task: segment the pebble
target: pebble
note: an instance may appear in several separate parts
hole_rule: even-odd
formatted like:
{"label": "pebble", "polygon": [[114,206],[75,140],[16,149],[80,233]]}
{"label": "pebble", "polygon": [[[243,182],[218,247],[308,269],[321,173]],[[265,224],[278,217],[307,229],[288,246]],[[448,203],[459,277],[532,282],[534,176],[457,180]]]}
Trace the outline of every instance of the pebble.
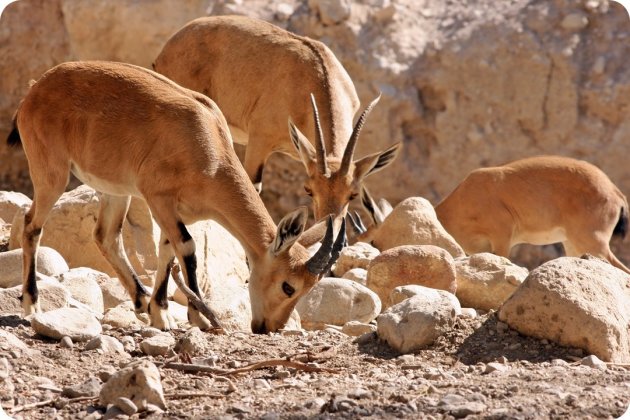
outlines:
{"label": "pebble", "polygon": [[270,389],[272,388],[268,381],[264,379],[255,379],[253,383],[254,384],[254,388],[258,389],[262,389],[262,390],[266,389]]}
{"label": "pebble", "polygon": [[120,341],[123,345],[124,350],[127,352],[131,352],[135,350],[136,348],[136,343],[133,337],[129,336],[125,336],[121,337]]}
{"label": "pebble", "polygon": [[73,348],[74,344],[72,340],[69,336],[64,336],[60,341],[60,347],[65,348]]}
{"label": "pebble", "polygon": [[112,366],[104,366],[98,371],[97,375],[99,378],[103,383],[107,382],[112,375],[117,372],[116,368]]}
{"label": "pebble", "polygon": [[484,373],[488,374],[496,371],[501,372],[503,372],[509,370],[509,366],[508,366],[504,364],[495,362],[492,362],[485,365]]}
{"label": "pebble", "polygon": [[138,409],[134,402],[129,399],[125,397],[120,397],[115,401],[114,405],[127,415],[130,416],[138,412]]}
{"label": "pebble", "polygon": [[69,397],[67,398],[87,397],[97,396],[101,389],[102,384],[100,379],[93,377],[84,382],[68,387],[63,388],[62,392],[62,396]]}
{"label": "pebble", "polygon": [[169,334],[165,334],[160,331],[160,334],[147,338],[140,343],[140,348],[142,352],[148,355],[153,356],[165,355],[174,347],[175,343],[175,339]]}
{"label": "pebble", "polygon": [[602,370],[602,371],[607,370],[607,366],[605,362],[604,362],[596,356],[595,355],[591,355],[586,357],[585,357],[581,360],[581,364],[595,369]]}

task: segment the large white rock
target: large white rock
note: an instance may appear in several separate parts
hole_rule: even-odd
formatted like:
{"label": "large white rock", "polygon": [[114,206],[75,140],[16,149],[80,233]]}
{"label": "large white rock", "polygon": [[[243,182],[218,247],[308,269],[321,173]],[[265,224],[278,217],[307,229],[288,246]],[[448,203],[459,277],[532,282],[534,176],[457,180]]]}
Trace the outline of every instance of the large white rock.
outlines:
{"label": "large white rock", "polygon": [[421,197],[410,197],[398,204],[374,233],[372,237],[372,242],[379,250],[383,251],[403,245],[434,245],[442,248],[449,252],[453,257],[460,257],[465,255],[463,249],[443,227],[437,218],[434,208],[429,201]]}
{"label": "large white rock", "polygon": [[88,268],[79,268],[70,270],[57,276],[61,284],[67,288],[73,297],[80,302],[88,306],[93,310],[99,313],[104,313],[104,307],[103,294],[96,278],[103,278],[104,274]]}
{"label": "large white rock", "polygon": [[457,315],[461,315],[462,311],[461,304],[457,297],[453,294],[444,290],[435,289],[418,285],[406,285],[404,286],[400,286],[393,289],[390,295],[389,301],[391,305],[395,305],[405,300],[413,297],[419,295],[423,296],[426,299],[432,301],[438,301],[444,299],[449,300]]}
{"label": "large white rock", "polygon": [[[88,186],[82,185],[71,191],[64,193],[52,209],[44,226],[41,238],[41,245],[56,249],[65,259],[70,267],[88,267],[115,276],[114,270],[101,253],[92,236],[99,210],[99,202],[98,193]],[[126,219],[123,225],[123,241],[131,263],[138,274],[146,274],[145,270],[155,270],[157,266],[157,240],[159,240],[159,230],[152,220],[146,204],[141,200],[133,198]],[[13,220],[9,248],[13,249],[21,247],[21,236],[23,228],[24,210],[19,210]]]}
{"label": "large white rock", "polygon": [[0,219],[2,219],[6,222],[11,222],[19,209],[28,209],[33,201],[23,193],[12,191],[0,191]]}
{"label": "large white rock", "polygon": [[334,267],[333,272],[337,277],[341,277],[350,270],[357,268],[367,269],[371,261],[380,254],[380,251],[371,245],[363,242],[356,242],[358,243],[344,247],[340,253],[339,257]]}
{"label": "large white rock", "polygon": [[323,278],[309,292],[298,301],[296,308],[300,316],[302,325],[306,327],[310,324],[328,324],[342,326],[350,321],[357,321],[368,323],[374,319],[381,311],[381,302],[377,295],[366,287],[347,279],[329,278]]}
{"label": "large white rock", "polygon": [[151,362],[147,360],[138,360],[128,364],[126,367],[113,374],[102,387],[99,396],[99,401],[101,405],[114,404],[118,398],[124,397],[129,399],[141,410],[145,410],[148,404],[156,405],[162,409],[166,409],[166,402],[164,398],[159,369]]}
{"label": "large white rock", "polygon": [[630,276],[607,263],[596,259],[591,260],[568,257],[563,257],[551,261],[533,270],[518,289],[503,305],[498,313],[499,319],[505,322],[512,328],[525,335],[553,341],[563,345],[581,348],[605,361],[621,363],[630,363]]}
{"label": "large white rock", "polygon": [[[7,288],[16,286],[22,284],[22,248],[0,253],[0,288]],[[37,255],[37,272],[49,276],[56,276],[69,270],[68,265],[62,256],[54,249],[47,247],[39,247]]]}
{"label": "large white rock", "polygon": [[457,296],[463,306],[485,310],[498,309],[521,284],[530,272],[525,268],[511,263],[509,259],[488,253],[482,253],[454,260],[457,274]]}
{"label": "large white rock", "polygon": [[[56,309],[68,307],[71,297],[69,291],[54,278],[38,274],[37,279],[38,294],[40,305],[42,311],[50,311]],[[0,289],[0,314],[22,314],[22,307],[19,298],[22,294],[22,285],[6,289]]]}
{"label": "large white rock", "polygon": [[74,341],[87,341],[100,335],[102,331],[102,327],[98,320],[89,312],[81,309],[71,308],[61,308],[47,312],[34,314],[31,320],[31,325],[34,331],[39,334],[48,337],[59,340],[65,336],[69,337]]}
{"label": "large white rock", "polygon": [[409,353],[423,348],[431,344],[440,336],[452,327],[457,317],[458,307],[454,306],[451,299],[438,294],[435,298],[419,295],[409,298],[387,309],[377,319],[377,335],[384,340],[394,349],[402,353]]}
{"label": "large white rock", "polygon": [[451,255],[444,249],[430,245],[410,245],[396,247],[383,252],[370,263],[367,274],[367,287],[377,293],[380,298],[384,308],[388,308],[390,293],[396,287],[411,284],[415,284],[448,291],[454,293],[457,287],[454,261]]}

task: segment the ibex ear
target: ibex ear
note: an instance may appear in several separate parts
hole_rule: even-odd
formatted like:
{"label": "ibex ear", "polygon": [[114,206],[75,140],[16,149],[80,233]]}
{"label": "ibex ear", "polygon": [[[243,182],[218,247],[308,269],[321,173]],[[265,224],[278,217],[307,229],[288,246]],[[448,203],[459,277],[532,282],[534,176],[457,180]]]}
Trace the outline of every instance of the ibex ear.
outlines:
{"label": "ibex ear", "polygon": [[271,251],[275,256],[289,249],[297,240],[304,230],[308,216],[308,209],[305,207],[301,207],[290,213],[283,218],[278,225],[276,236],[270,248]]}
{"label": "ibex ear", "polygon": [[401,147],[401,143],[397,143],[384,151],[370,155],[356,161],[354,175],[355,180],[359,180],[384,168],[391,164],[397,156]]}
{"label": "ibex ear", "polygon": [[289,117],[288,126],[289,124],[289,133],[293,144],[297,151],[299,156],[307,170],[316,162],[316,152],[314,147],[308,140],[299,130],[295,125]]}

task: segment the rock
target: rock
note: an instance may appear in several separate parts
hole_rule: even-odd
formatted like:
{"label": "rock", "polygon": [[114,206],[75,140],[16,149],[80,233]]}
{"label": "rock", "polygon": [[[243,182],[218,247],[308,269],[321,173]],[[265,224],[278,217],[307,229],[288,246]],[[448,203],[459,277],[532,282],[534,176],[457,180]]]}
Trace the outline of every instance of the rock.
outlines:
{"label": "rock", "polygon": [[[100,277],[97,281],[100,287],[103,300],[104,311],[130,301],[130,296],[118,278],[111,278],[105,274],[105,277]],[[96,271],[95,271],[97,273],[101,273]]]}
{"label": "rock", "polygon": [[465,255],[462,249],[453,238],[442,226],[438,220],[434,209],[429,201],[421,197],[409,197],[397,205],[374,233],[372,237],[374,246],[382,251],[404,245],[432,245],[440,247],[448,251],[454,259]]}
{"label": "rock", "polygon": [[97,319],[90,313],[81,309],[69,308],[61,308],[46,312],[34,314],[31,321],[31,325],[34,331],[39,334],[47,337],[60,340],[65,336],[70,337],[73,341],[78,342],[87,341],[99,335],[102,330],[101,326]]}
{"label": "rock", "polygon": [[65,336],[61,338],[59,345],[63,348],[73,348],[74,344],[71,337],[67,336]]}
{"label": "rock", "polygon": [[[0,288],[7,288],[22,285],[22,260],[23,256],[22,249],[17,249],[7,252],[0,252]],[[55,276],[68,271],[68,265],[60,254],[54,249],[47,247],[41,247],[38,249],[37,262],[37,272],[49,276]]]}
{"label": "rock", "polygon": [[486,405],[477,401],[469,401],[464,397],[454,394],[446,394],[440,401],[438,404],[438,408],[449,413],[451,415],[456,418],[463,418],[468,416],[468,415],[481,413],[487,409]]}
{"label": "rock", "polygon": [[182,324],[188,322],[188,305],[183,305],[173,301],[168,301],[168,314],[172,317],[176,324]]}
{"label": "rock", "polygon": [[416,285],[407,285],[405,286],[400,286],[393,289],[389,298],[390,306],[395,305],[409,298],[419,295],[421,295],[428,300],[440,300],[445,299],[449,300],[453,308],[455,308],[458,317],[463,312],[459,301],[456,296],[449,292],[442,290]]}
{"label": "rock", "polygon": [[208,343],[205,334],[197,327],[192,327],[184,333],[178,342],[176,348],[175,346],[175,351],[179,353],[184,352],[190,354],[191,356],[203,354],[207,352],[208,348]]}
{"label": "rock", "polygon": [[366,286],[367,282],[367,270],[362,268],[354,268],[349,270],[341,277],[343,278],[351,280],[356,282],[364,286]]}
{"label": "rock", "polygon": [[582,365],[591,367],[595,369],[602,370],[602,371],[607,370],[607,366],[606,363],[601,360],[596,356],[594,355],[589,355],[591,356],[584,357],[581,361]]}
{"label": "rock", "polygon": [[509,366],[506,365],[501,363],[494,362],[490,362],[485,365],[484,373],[489,374],[489,373],[498,372],[504,372],[509,370]]}
{"label": "rock", "polygon": [[93,310],[99,313],[104,313],[104,308],[103,293],[95,277],[103,276],[104,274],[88,268],[75,268],[61,274],[57,277],[62,285],[68,289],[72,297],[76,299],[80,302],[88,306]]}
{"label": "rock", "polygon": [[138,360],[128,364],[127,366],[111,376],[101,389],[98,402],[102,405],[115,404],[120,397],[129,398],[136,406],[141,411],[146,409],[148,404],[156,405],[162,409],[166,409],[166,402],[164,398],[159,371],[153,363],[147,360]]}
{"label": "rock", "polygon": [[448,291],[454,293],[457,287],[454,261],[450,254],[443,249],[430,245],[410,245],[393,248],[386,251],[373,260],[368,269],[367,278],[367,287],[377,293],[386,309],[389,305],[389,297],[392,290],[396,287],[411,284],[415,284]]}
{"label": "rock", "polygon": [[351,9],[351,4],[350,0],[309,0],[308,5],[310,9],[319,14],[321,21],[324,25],[334,25],[344,21],[350,17]]}
{"label": "rock", "polygon": [[19,353],[29,354],[32,351],[28,345],[27,345],[21,340],[16,336],[10,332],[0,328],[0,350],[13,350]]}
{"label": "rock", "polygon": [[230,331],[251,331],[251,310],[249,294],[247,287],[234,280],[221,283],[222,278],[217,278],[216,282],[204,297],[204,301],[213,311],[222,324]]}
{"label": "rock", "polygon": [[136,345],[135,341],[132,337],[128,336],[124,336],[122,337],[121,338],[121,342],[123,345],[124,349],[126,352],[130,352],[135,351],[136,347]]}
{"label": "rock", "polygon": [[380,251],[371,245],[363,242],[358,242],[354,244],[343,248],[335,265],[333,272],[337,277],[341,277],[350,270],[357,268],[367,269],[371,261],[380,254]]}
{"label": "rock", "polygon": [[466,318],[473,319],[478,317],[478,315],[477,311],[473,308],[463,308],[462,307],[460,316],[464,318]]}
{"label": "rock", "polygon": [[566,30],[575,31],[581,30],[588,26],[589,21],[587,16],[582,13],[570,13],[563,18],[560,24],[561,27]]}
{"label": "rock", "polygon": [[596,259],[590,260],[567,257],[562,257],[544,264],[531,272],[520,287],[503,305],[498,313],[499,319],[522,334],[552,341],[566,346],[580,348],[607,362],[626,363],[630,362],[630,294],[627,274],[607,263]]}
{"label": "rock", "polygon": [[[45,312],[61,308],[65,308],[69,306],[70,294],[67,289],[60,284],[55,278],[47,276],[37,273],[37,283],[41,310]],[[22,309],[19,298],[22,294],[22,285],[6,289],[0,289],[0,313],[5,314],[22,314]]]}
{"label": "rock", "polygon": [[463,306],[484,310],[498,309],[503,303],[520,285],[530,272],[526,269],[513,264],[506,258],[487,253],[482,253],[455,260],[455,264],[457,276],[457,296]]}
{"label": "rock", "polygon": [[374,319],[381,311],[381,303],[376,294],[367,288],[355,282],[346,279],[324,278],[317,283],[311,290],[298,301],[296,309],[300,316],[303,327],[311,323],[315,324],[321,323],[341,326],[350,321],[357,321],[368,323]]}
{"label": "rock", "polygon": [[14,191],[0,191],[0,218],[6,222],[11,222],[19,209],[27,209],[31,207],[32,200],[22,193]]}
{"label": "rock", "polygon": [[364,323],[357,321],[350,321],[343,325],[342,330],[343,333],[350,336],[356,337],[360,336],[364,334],[376,332],[376,326],[371,324]]}
{"label": "rock", "polygon": [[132,304],[130,300],[121,304],[114,308],[108,309],[100,323],[110,325],[113,327],[118,328],[128,329],[132,327],[140,327],[144,325],[137,317]]}
{"label": "rock", "polygon": [[61,395],[68,398],[87,397],[97,396],[101,389],[101,382],[99,378],[92,377],[85,382],[64,388]]}
{"label": "rock", "polygon": [[105,335],[99,335],[88,342],[85,347],[85,350],[99,350],[105,353],[111,353],[126,354],[123,344],[119,340],[114,337]]}
{"label": "rock", "polygon": [[175,339],[169,334],[162,333],[145,339],[140,343],[140,348],[142,351],[144,353],[151,356],[155,356],[164,355],[175,346]]}
{"label": "rock", "polygon": [[138,409],[134,402],[127,398],[123,397],[119,397],[114,403],[114,406],[118,407],[121,411],[123,411],[126,415],[131,416],[136,413]]}
{"label": "rock", "polygon": [[11,369],[11,366],[6,358],[2,357],[0,359],[0,382],[5,380],[9,378]]}
{"label": "rock", "polygon": [[457,316],[457,308],[452,306],[452,300],[439,295],[438,299],[428,299],[422,295],[417,295],[387,309],[377,319],[377,333],[379,338],[387,342],[390,347],[401,353],[409,353],[426,347],[433,343],[437,338],[452,327]]}
{"label": "rock", "polygon": [[112,366],[105,366],[100,369],[99,370],[97,374],[99,378],[104,383],[108,381],[111,376],[115,374],[118,370]]}

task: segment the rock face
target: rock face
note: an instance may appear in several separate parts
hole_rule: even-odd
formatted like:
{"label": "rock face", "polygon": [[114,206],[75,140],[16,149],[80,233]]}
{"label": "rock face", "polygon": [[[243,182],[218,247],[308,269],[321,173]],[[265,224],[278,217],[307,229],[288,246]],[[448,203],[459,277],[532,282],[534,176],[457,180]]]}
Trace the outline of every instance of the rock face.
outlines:
{"label": "rock face", "polygon": [[[367,120],[355,153],[358,158],[382,149],[401,140],[405,148],[395,163],[383,171],[383,176],[369,177],[366,182],[374,193],[396,203],[411,195],[421,195],[436,203],[445,196],[474,168],[502,164],[528,155],[557,154],[587,159],[603,169],[627,196],[630,192],[625,159],[630,147],[624,140],[630,133],[630,109],[626,100],[630,84],[630,69],[625,63],[630,47],[624,40],[630,33],[627,11],[616,1],[499,2],[486,0],[449,4],[439,0],[412,0],[351,2],[344,0],[318,0],[286,1],[281,14],[273,1],[213,2],[194,0],[142,2],[123,0],[95,5],[77,0],[24,0],[10,4],[2,15],[0,34],[0,138],[5,138],[11,129],[11,118],[31,79],[37,79],[51,66],[68,60],[95,59],[123,61],[149,67],[167,38],[184,23],[207,14],[240,14],[261,18],[326,43],[345,66],[364,105],[380,91],[384,95]],[[299,205],[309,203],[302,190],[305,174],[302,164],[276,153],[265,168],[263,199],[276,220]],[[0,189],[29,190],[27,166],[22,150],[0,145]]]}
{"label": "rock face", "polygon": [[384,340],[393,348],[402,353],[406,353],[421,349],[433,343],[438,337],[451,328],[461,308],[453,306],[453,300],[441,294],[433,295],[419,294],[390,307],[377,318],[377,335]]}
{"label": "rock face", "polygon": [[485,310],[498,309],[505,300],[510,297],[528,275],[528,270],[511,263],[508,259],[488,253],[473,254],[465,258],[457,259],[455,263],[457,274],[457,296],[463,306]]}
{"label": "rock face", "polygon": [[605,361],[623,363],[630,363],[630,277],[625,273],[602,261],[563,257],[547,263],[532,271],[517,291],[504,303],[499,312],[499,318],[512,328],[525,335],[548,339],[564,345],[581,348]]}
{"label": "rock face", "polygon": [[342,326],[349,321],[357,321],[368,323],[374,319],[381,312],[381,301],[375,293],[356,282],[347,279],[329,278],[323,278],[306,295],[302,297],[296,306],[303,326],[327,324]]}
{"label": "rock face", "polygon": [[[17,249],[0,253],[0,288],[9,288],[22,284],[22,249]],[[37,272],[49,276],[57,276],[69,270],[68,265],[62,256],[54,249],[47,247],[41,247],[38,249],[37,262]]]}
{"label": "rock face", "polygon": [[409,197],[396,206],[379,228],[375,230],[371,241],[379,250],[384,251],[402,245],[434,245],[446,249],[454,258],[466,255],[462,249],[453,238],[442,226],[438,220],[434,209],[430,202],[420,197]]}
{"label": "rock face", "polygon": [[457,287],[454,261],[450,254],[443,249],[430,245],[416,245],[414,246],[400,246],[386,251],[373,260],[368,269],[367,276],[367,287],[376,292],[380,298],[384,308],[390,306],[389,298],[392,290],[396,287],[404,285],[413,284],[444,290],[454,293]]}

